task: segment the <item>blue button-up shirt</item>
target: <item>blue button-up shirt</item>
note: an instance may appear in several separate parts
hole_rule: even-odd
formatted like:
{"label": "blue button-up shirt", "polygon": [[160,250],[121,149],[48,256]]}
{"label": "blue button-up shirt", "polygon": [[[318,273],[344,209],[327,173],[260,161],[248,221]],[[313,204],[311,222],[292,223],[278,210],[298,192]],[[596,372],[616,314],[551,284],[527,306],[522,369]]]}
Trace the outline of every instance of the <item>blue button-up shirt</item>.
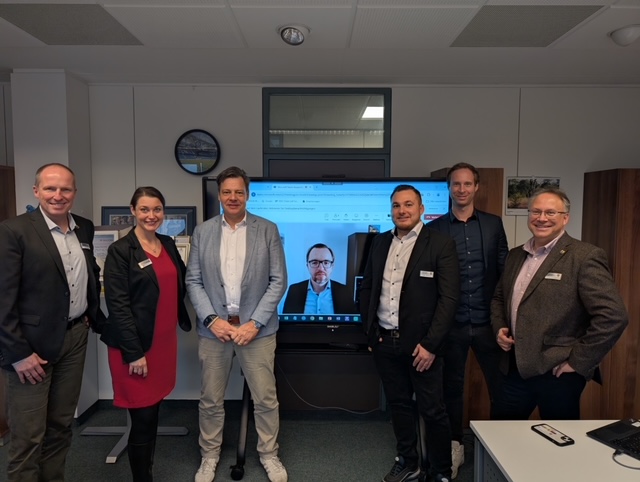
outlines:
{"label": "blue button-up shirt", "polygon": [[316,293],[313,289],[310,280],[308,284],[307,294],[304,311],[304,314],[335,314],[331,289],[331,282],[329,281],[325,289],[321,293]]}
{"label": "blue button-up shirt", "polygon": [[481,230],[477,217],[475,213],[465,222],[458,220],[451,211],[448,216],[451,223],[450,233],[456,243],[459,261],[461,286],[459,306],[456,315],[456,321],[462,323],[485,324],[490,321],[490,310],[489,301],[484,299],[484,290],[483,286],[484,278],[484,261]]}

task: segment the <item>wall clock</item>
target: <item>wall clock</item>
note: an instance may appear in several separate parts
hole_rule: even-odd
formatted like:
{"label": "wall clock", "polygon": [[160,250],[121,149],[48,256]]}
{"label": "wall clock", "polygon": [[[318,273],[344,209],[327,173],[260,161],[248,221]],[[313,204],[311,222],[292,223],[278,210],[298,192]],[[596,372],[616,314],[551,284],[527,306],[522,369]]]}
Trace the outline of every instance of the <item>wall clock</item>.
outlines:
{"label": "wall clock", "polygon": [[192,129],[182,134],[176,142],[174,151],[176,160],[179,166],[187,172],[198,175],[208,173],[214,169],[218,162],[220,157],[220,149],[217,140],[209,132],[199,129]]}

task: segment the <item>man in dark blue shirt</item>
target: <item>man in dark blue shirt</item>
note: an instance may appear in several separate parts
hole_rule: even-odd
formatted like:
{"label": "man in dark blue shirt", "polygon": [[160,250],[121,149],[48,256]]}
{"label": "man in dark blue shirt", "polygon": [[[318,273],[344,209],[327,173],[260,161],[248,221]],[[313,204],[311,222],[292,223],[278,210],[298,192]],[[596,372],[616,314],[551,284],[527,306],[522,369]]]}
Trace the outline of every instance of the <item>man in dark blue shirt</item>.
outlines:
{"label": "man in dark blue shirt", "polygon": [[464,375],[469,348],[472,348],[483,372],[489,390],[492,406],[502,378],[499,371],[500,350],[496,348],[495,337],[490,324],[490,306],[496,285],[502,273],[508,251],[508,244],[501,218],[475,209],[474,199],[479,187],[479,173],[473,165],[459,162],[448,171],[447,180],[451,201],[451,211],[427,226],[450,235],[456,242],[460,268],[461,291],[455,324],[448,336],[445,347],[444,364],[444,398],[450,420],[452,436],[452,477],[456,478],[459,466],[464,462],[464,449],[462,442]]}

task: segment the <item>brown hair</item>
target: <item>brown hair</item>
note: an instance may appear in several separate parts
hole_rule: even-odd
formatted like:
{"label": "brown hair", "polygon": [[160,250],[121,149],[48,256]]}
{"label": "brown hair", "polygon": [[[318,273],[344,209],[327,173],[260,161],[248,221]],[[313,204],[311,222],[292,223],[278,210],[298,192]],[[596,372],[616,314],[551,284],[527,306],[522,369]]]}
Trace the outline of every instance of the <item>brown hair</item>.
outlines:
{"label": "brown hair", "polygon": [[457,170],[466,169],[470,170],[473,174],[474,178],[474,183],[477,185],[480,179],[479,172],[473,165],[466,163],[462,162],[456,164],[449,169],[446,176],[447,186],[450,186],[451,174]]}

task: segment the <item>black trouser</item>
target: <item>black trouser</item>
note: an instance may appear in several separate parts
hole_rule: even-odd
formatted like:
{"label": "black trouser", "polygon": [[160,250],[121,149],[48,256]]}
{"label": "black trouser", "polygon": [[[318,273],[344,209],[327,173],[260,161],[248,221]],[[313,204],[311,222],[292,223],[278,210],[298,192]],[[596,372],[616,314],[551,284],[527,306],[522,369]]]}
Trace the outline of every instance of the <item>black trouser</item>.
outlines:
{"label": "black trouser", "polygon": [[504,380],[500,394],[496,401],[494,413],[494,420],[527,420],[537,406],[542,420],[580,420],[580,400],[581,394],[586,384],[585,378],[577,373],[564,373],[558,378],[550,372],[526,379],[521,377],[515,364],[515,359],[512,354],[509,373]]}
{"label": "black trouser", "polygon": [[386,335],[382,335],[382,341],[373,347],[374,358],[390,408],[393,427],[397,442],[397,451],[405,460],[408,465],[418,465],[415,403],[417,403],[418,412],[424,420],[426,431],[426,443],[431,469],[434,475],[439,473],[450,478],[451,472],[451,439],[449,422],[443,400],[442,375],[443,360],[437,356],[431,368],[419,373],[412,364],[415,357],[401,353],[399,339]]}
{"label": "black trouser", "polygon": [[488,387],[491,404],[491,418],[493,418],[494,401],[500,392],[500,387],[503,376],[499,370],[499,365],[503,352],[497,343],[490,324],[476,325],[469,323],[456,323],[449,333],[445,345],[443,378],[444,376],[444,399],[451,426],[452,439],[462,443],[463,434],[464,388],[466,365],[469,349],[472,349],[481,368]]}

